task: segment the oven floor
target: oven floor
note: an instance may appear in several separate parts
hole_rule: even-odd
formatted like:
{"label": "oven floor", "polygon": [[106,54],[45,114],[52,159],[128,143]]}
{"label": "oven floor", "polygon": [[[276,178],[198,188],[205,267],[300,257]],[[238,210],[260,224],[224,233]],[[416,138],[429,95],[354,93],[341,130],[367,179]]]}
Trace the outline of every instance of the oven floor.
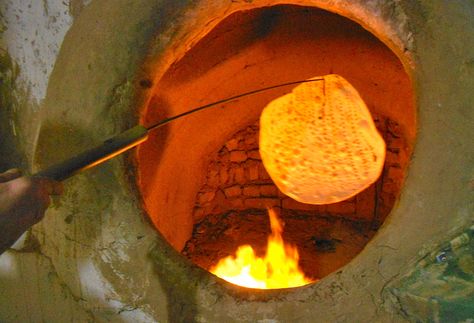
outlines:
{"label": "oven floor", "polygon": [[[375,233],[368,223],[347,220],[341,217],[308,215],[303,212],[284,210],[279,212],[284,225],[283,241],[297,246],[300,256],[300,265],[306,275],[315,279],[319,279],[335,271],[349,262],[359,253]],[[263,256],[266,248],[267,238],[270,233],[269,221],[266,210],[248,210],[237,212],[233,211],[218,215],[210,215],[194,227],[192,238],[186,243],[183,254],[197,265],[207,270],[218,262],[221,258],[233,255],[240,245],[250,244],[259,256]]]}

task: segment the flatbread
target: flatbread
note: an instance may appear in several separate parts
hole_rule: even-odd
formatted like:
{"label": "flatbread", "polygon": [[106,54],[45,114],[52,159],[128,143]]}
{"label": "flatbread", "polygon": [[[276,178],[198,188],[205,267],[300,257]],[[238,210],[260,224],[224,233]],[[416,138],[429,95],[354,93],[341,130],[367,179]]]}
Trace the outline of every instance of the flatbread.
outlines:
{"label": "flatbread", "polygon": [[385,142],[377,130],[367,107],[357,91],[349,82],[339,75],[332,74],[320,77],[321,81],[303,83],[293,89],[292,93],[279,97],[268,104],[263,111],[260,120],[260,152],[264,166],[275,183],[282,192],[300,202],[314,204],[324,204],[335,203],[350,198],[365,189],[377,180],[381,173],[385,158]]}

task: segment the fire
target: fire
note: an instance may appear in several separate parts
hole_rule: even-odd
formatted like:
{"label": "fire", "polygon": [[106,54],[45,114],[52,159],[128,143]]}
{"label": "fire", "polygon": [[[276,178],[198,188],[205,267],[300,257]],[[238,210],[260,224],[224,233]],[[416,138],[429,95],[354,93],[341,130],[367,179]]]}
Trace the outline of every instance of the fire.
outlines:
{"label": "fire", "polygon": [[304,275],[298,264],[299,256],[297,248],[289,244],[285,244],[282,238],[282,225],[273,209],[269,209],[269,215],[272,234],[268,237],[267,250],[264,258],[257,257],[253,249],[250,245],[245,245],[239,246],[235,256],[230,256],[220,259],[217,265],[209,270],[213,274],[234,284],[246,287],[264,289],[287,288],[305,285],[314,281]]}

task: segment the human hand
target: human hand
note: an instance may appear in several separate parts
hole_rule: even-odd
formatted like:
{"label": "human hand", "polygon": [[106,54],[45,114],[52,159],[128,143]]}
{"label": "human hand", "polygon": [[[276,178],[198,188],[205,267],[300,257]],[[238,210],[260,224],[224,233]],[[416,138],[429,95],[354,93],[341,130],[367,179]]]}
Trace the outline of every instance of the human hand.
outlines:
{"label": "human hand", "polygon": [[50,195],[58,195],[62,193],[62,185],[58,182],[48,179],[21,176],[21,171],[13,169],[0,174],[0,255],[8,248],[27,230],[33,225],[37,223],[43,218],[44,214],[50,203]]}

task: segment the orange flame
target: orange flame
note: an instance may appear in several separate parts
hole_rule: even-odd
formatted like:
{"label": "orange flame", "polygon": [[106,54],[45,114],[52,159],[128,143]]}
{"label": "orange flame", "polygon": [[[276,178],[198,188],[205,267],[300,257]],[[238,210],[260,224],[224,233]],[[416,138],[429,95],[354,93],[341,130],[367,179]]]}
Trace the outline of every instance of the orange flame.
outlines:
{"label": "orange flame", "polygon": [[245,245],[239,246],[235,256],[230,256],[220,259],[218,264],[210,269],[213,274],[234,284],[246,287],[264,289],[287,288],[305,285],[313,281],[305,276],[298,264],[299,256],[297,248],[284,243],[281,235],[283,230],[281,223],[273,210],[268,209],[272,234],[268,237],[267,250],[264,258],[257,257],[253,249],[250,245]]}

